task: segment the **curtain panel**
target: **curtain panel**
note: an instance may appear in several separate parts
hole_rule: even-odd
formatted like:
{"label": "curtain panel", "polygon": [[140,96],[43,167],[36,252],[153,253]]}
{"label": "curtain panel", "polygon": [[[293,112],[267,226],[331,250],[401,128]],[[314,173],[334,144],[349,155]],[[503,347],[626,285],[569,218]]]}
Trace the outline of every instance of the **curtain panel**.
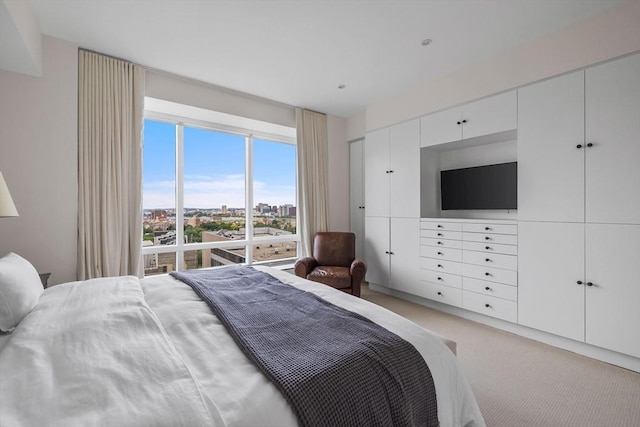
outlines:
{"label": "curtain panel", "polygon": [[78,131],[78,182],[79,186],[78,223],[78,280],[93,278],[126,275],[142,276],[142,139],[145,71],[142,67],[117,59],[81,50],[79,54]]}
{"label": "curtain panel", "polygon": [[297,172],[298,176],[298,197],[302,256],[312,256],[312,250],[313,238],[316,232],[328,231],[328,143],[327,120],[326,115],[302,109],[296,108],[298,164]]}

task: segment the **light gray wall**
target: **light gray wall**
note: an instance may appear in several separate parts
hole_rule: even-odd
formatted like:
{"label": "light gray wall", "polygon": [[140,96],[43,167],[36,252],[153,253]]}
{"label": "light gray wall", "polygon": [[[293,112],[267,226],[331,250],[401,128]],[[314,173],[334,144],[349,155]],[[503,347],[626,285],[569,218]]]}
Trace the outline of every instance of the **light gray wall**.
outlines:
{"label": "light gray wall", "polygon": [[20,216],[16,218],[0,218],[0,255],[10,252],[15,252],[30,260],[40,272],[51,272],[50,284],[76,280],[77,240],[77,45],[57,39],[42,37],[42,77],[38,78],[7,71],[0,71],[0,170],[4,175]]}

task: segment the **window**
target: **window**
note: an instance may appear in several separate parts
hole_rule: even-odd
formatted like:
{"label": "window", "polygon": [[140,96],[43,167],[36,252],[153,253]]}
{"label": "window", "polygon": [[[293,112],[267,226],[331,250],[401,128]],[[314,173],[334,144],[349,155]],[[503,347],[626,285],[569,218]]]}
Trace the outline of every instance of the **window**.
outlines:
{"label": "window", "polygon": [[299,237],[296,210],[296,158],[295,129],[162,101],[147,99],[144,127],[143,168],[143,249],[145,275],[231,264],[290,262],[297,257]]}

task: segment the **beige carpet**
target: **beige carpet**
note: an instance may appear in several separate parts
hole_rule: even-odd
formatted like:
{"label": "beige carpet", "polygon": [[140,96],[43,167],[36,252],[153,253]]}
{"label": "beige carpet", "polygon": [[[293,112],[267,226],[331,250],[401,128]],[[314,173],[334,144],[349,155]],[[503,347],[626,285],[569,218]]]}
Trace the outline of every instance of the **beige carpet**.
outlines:
{"label": "beige carpet", "polygon": [[594,427],[640,427],[640,374],[474,322],[406,301],[372,291],[365,285],[362,292],[363,298],[393,311],[428,329],[435,331],[456,341],[458,358],[470,383],[486,422],[489,427],[563,427],[567,426]]}

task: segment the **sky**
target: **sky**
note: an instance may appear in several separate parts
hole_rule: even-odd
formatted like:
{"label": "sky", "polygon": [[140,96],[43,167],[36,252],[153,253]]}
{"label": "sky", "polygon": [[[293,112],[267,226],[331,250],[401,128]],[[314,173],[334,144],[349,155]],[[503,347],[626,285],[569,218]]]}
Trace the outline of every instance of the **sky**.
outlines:
{"label": "sky", "polygon": [[[224,204],[229,208],[245,208],[245,137],[236,135],[184,126],[184,204],[185,208],[220,208]],[[166,208],[175,208],[175,173],[176,167],[175,124],[145,120],[144,127],[143,172],[143,209]],[[294,144],[281,143],[254,138],[254,206],[261,202],[277,206],[287,204],[295,205],[296,195],[296,148]]]}

